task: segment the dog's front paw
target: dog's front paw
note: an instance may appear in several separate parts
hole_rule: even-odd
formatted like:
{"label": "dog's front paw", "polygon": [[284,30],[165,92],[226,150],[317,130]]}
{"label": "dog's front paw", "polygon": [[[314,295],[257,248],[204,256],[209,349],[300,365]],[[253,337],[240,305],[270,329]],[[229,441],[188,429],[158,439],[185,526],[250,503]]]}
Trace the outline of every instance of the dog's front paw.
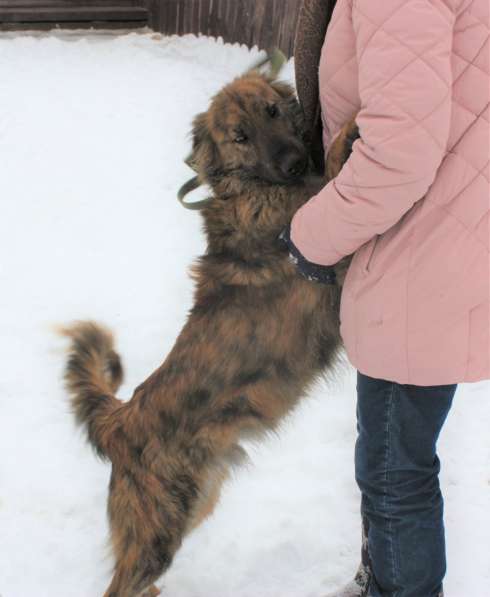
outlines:
{"label": "dog's front paw", "polygon": [[357,125],[355,119],[351,119],[341,130],[331,145],[326,160],[326,172],[329,180],[337,176],[352,152],[353,145],[356,140],[360,138],[359,130]]}

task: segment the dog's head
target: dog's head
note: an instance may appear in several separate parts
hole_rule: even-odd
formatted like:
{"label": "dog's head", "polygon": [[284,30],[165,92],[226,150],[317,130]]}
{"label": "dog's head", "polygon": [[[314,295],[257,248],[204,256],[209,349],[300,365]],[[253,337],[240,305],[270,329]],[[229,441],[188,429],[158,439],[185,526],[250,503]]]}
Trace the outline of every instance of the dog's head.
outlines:
{"label": "dog's head", "polygon": [[197,116],[193,124],[193,150],[186,162],[198,172],[201,180],[212,184],[225,178],[246,182],[256,181],[279,185],[294,184],[304,176],[308,167],[308,152],[304,134],[302,113],[292,87],[256,71],[251,71],[230,83],[214,97],[208,111]]}

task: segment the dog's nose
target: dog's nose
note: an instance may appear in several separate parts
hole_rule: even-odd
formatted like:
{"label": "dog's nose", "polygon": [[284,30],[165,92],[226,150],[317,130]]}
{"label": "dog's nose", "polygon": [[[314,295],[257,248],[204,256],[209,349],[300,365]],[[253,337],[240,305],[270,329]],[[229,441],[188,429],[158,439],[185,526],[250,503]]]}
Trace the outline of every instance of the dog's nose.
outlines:
{"label": "dog's nose", "polygon": [[287,155],[282,162],[281,169],[284,174],[289,177],[296,177],[300,176],[304,174],[307,166],[307,158],[299,155],[295,152]]}

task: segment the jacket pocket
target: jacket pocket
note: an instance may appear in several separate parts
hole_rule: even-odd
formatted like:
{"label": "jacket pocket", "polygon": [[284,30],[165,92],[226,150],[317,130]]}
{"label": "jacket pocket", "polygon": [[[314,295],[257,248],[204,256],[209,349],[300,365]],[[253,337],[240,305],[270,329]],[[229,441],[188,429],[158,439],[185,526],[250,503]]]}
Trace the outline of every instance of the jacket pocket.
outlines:
{"label": "jacket pocket", "polygon": [[363,265],[362,269],[365,274],[370,273],[376,248],[379,239],[379,235],[376,235],[368,244],[366,247],[366,254],[363,260],[364,265]]}

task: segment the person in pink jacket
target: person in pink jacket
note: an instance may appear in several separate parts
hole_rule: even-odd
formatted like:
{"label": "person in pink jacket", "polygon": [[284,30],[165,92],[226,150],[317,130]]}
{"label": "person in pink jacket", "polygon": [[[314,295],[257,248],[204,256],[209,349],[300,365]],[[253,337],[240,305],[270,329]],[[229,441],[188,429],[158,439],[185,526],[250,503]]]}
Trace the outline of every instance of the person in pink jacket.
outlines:
{"label": "person in pink jacket", "polygon": [[[490,379],[490,342],[489,47],[489,0],[305,0],[300,17],[295,55],[299,96],[313,129],[318,113],[323,147],[326,151],[344,124],[355,115],[360,134],[340,174],[294,214],[287,242],[310,263],[329,267],[353,253],[343,288],[340,311],[341,333],[349,360],[358,370],[358,438],[356,446],[356,478],[361,490],[364,534],[363,561],[355,582],[334,595],[355,596],[429,597],[442,595],[442,584],[446,569],[442,498],[439,486],[436,442],[459,383]],[[319,64],[314,60],[317,44]]]}

